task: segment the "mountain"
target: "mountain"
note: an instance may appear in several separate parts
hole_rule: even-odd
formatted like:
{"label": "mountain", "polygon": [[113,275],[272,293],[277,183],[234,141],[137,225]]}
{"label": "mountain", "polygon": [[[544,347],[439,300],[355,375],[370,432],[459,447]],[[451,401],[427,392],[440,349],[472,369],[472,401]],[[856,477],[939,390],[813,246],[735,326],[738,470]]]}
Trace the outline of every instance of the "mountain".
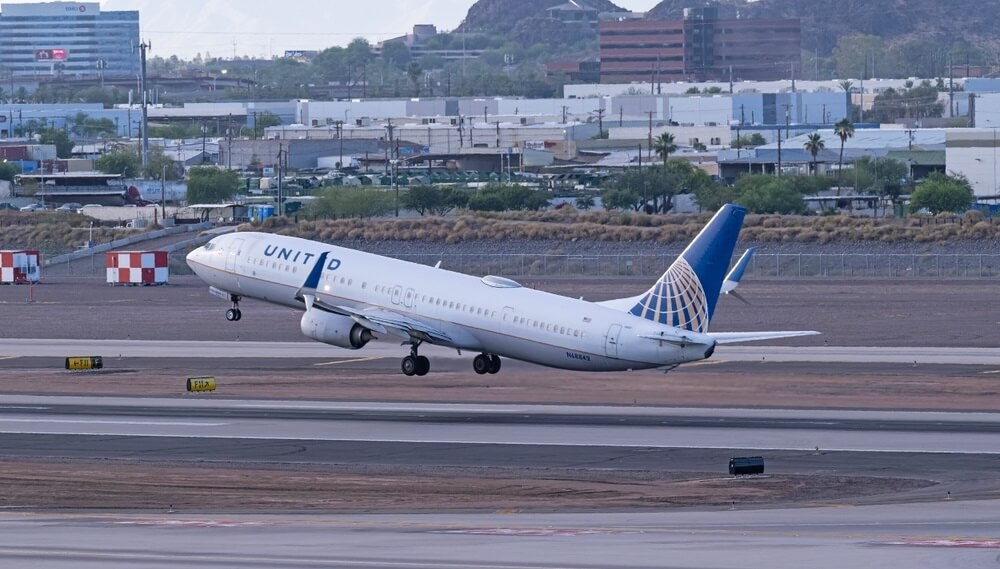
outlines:
{"label": "mountain", "polygon": [[[469,32],[484,32],[492,34],[506,34],[512,32],[515,28],[524,27],[524,21],[530,19],[547,19],[547,10],[553,7],[565,4],[570,0],[478,0],[469,10],[465,19],[456,31]],[[574,0],[578,4],[588,6],[602,12],[625,12],[629,11],[616,5],[609,0]]]}

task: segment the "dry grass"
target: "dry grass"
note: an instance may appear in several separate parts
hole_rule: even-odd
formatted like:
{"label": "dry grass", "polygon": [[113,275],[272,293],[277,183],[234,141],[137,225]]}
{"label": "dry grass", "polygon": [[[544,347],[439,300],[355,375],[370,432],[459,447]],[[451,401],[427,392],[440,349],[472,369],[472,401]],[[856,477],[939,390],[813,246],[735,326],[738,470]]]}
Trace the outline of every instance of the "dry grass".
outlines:
{"label": "dry grass", "polygon": [[[69,213],[36,213],[0,212],[0,249],[38,249],[49,254],[56,254],[74,249],[91,237],[90,217]],[[95,224],[92,233],[95,242],[104,243],[136,233],[134,229],[100,227]]]}
{"label": "dry grass", "polygon": [[[436,241],[450,244],[490,239],[567,241],[580,240],[615,242],[653,242],[662,244],[688,241],[702,228],[710,216],[706,214],[673,214],[653,216],[640,213],[546,211],[542,212],[468,213],[446,217],[424,217],[413,219],[363,219],[306,221],[295,225],[287,220],[271,219],[263,227],[277,233],[327,241],[362,240]],[[918,243],[1000,238],[1000,222],[973,212],[962,216],[936,216],[877,219],[864,217],[751,215],[747,217],[741,237],[746,240],[776,243],[828,243],[854,241],[872,241],[888,243],[914,242]]]}

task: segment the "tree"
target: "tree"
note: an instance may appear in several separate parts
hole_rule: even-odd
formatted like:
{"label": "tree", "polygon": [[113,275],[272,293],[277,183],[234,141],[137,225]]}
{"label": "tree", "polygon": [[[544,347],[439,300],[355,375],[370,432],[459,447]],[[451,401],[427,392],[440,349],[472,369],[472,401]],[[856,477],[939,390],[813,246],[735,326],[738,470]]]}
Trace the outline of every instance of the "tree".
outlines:
{"label": "tree", "polygon": [[397,70],[402,71],[406,69],[412,58],[411,52],[409,48],[402,40],[393,40],[383,44],[382,49],[381,56],[383,60]]}
{"label": "tree", "polygon": [[60,129],[49,128],[39,132],[39,143],[55,145],[57,153],[57,157],[61,159],[66,159],[72,157],[72,150],[75,145],[69,138],[66,132]]}
{"label": "tree", "polygon": [[411,61],[407,67],[407,75],[413,87],[414,97],[420,97],[420,86],[422,75],[422,69],[419,63],[415,61]]}
{"label": "tree", "polygon": [[15,163],[4,161],[0,163],[0,180],[3,180],[13,182],[16,175],[20,173],[20,169]]}
{"label": "tree", "polygon": [[854,126],[849,119],[845,118],[837,122],[834,126],[834,132],[841,140],[839,158],[838,181],[837,194],[839,196],[841,191],[842,183],[843,157],[846,140],[854,136]]}
{"label": "tree", "polygon": [[948,212],[959,213],[967,209],[975,201],[974,192],[968,180],[962,176],[949,176],[938,171],[929,175],[912,194],[910,200],[910,212],[917,212],[922,209],[926,209],[933,214]]}
{"label": "tree", "polygon": [[221,169],[211,166],[198,166],[190,168],[186,199],[188,204],[207,203],[219,203],[229,199],[236,194],[239,189],[239,178],[235,172]]}
{"label": "tree", "polygon": [[421,215],[445,215],[456,208],[465,206],[468,202],[468,196],[466,192],[450,187],[438,187],[426,185],[419,185],[411,188],[401,196],[403,208],[416,211]]}
{"label": "tree", "polygon": [[137,177],[141,168],[141,161],[135,148],[128,146],[122,146],[103,155],[95,161],[95,169],[106,174],[119,174],[126,178],[132,178]]}
{"label": "tree", "polygon": [[489,211],[538,210],[548,207],[549,199],[545,191],[534,190],[515,184],[488,183],[482,190],[469,197],[468,208],[474,211]]}
{"label": "tree", "polygon": [[898,200],[901,194],[908,175],[908,165],[901,161],[888,158],[874,158],[865,156],[854,160],[854,171],[856,183],[856,191],[878,195],[883,198],[888,198],[894,205]]}
{"label": "tree", "polygon": [[818,133],[813,133],[808,136],[807,142],[804,143],[804,149],[810,153],[812,157],[812,167],[814,175],[818,175],[817,157],[819,152],[825,149],[825,144],[820,134]]}
{"label": "tree", "polygon": [[653,139],[653,149],[655,153],[663,159],[663,165],[666,166],[670,154],[677,150],[677,146],[675,143],[675,137],[672,133],[664,132]]}
{"label": "tree", "polygon": [[183,167],[175,161],[166,153],[162,147],[156,146],[150,148],[147,165],[142,171],[142,176],[146,179],[157,180],[165,176],[165,180],[169,181],[174,180],[179,180],[183,178]]}
{"label": "tree", "polygon": [[261,138],[266,128],[278,126],[282,124],[282,119],[270,111],[266,111],[254,115],[254,124],[253,133],[255,138]]}
{"label": "tree", "polygon": [[642,196],[631,190],[614,187],[609,187],[601,191],[601,199],[603,207],[607,210],[629,210],[640,211],[642,207]]}
{"label": "tree", "polygon": [[327,189],[317,194],[318,199],[308,208],[307,213],[313,217],[332,218],[368,218],[386,215],[394,209],[394,197],[388,192],[371,188],[349,187],[340,187]]}
{"label": "tree", "polygon": [[587,211],[595,207],[596,203],[594,196],[589,195],[578,197],[575,201],[576,208],[580,210]]}
{"label": "tree", "polygon": [[739,195],[735,202],[746,207],[751,213],[801,214],[806,213],[807,209],[803,196],[789,179],[793,176],[779,177],[760,175],[748,175],[740,178],[737,182],[736,189]]}

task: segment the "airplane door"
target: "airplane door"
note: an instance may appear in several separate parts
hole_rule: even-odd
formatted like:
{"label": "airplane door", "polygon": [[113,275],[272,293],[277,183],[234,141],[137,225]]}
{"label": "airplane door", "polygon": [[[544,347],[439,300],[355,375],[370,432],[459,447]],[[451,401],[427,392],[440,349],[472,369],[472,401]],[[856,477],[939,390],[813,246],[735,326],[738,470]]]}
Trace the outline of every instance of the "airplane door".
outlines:
{"label": "airplane door", "polygon": [[226,260],[226,272],[237,272],[237,267],[241,265],[241,257],[244,239],[234,239],[230,248],[229,248]]}
{"label": "airplane door", "polygon": [[403,302],[404,306],[409,308],[413,307],[416,295],[415,290],[411,288],[406,290],[403,296]]}
{"label": "airplane door", "polygon": [[401,303],[402,291],[402,287],[397,285],[392,289],[391,296],[391,300],[392,304],[398,305]]}
{"label": "airplane door", "polygon": [[618,345],[622,326],[618,324],[615,324],[610,326],[606,339],[606,355],[609,357],[618,357]]}

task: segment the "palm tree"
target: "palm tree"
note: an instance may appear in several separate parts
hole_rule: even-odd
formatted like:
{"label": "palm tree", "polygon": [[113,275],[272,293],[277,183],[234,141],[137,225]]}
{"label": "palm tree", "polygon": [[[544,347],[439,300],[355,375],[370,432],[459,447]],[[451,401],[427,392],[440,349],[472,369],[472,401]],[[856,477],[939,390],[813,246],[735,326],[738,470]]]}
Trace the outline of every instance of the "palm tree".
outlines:
{"label": "palm tree", "polygon": [[668,132],[663,132],[653,140],[653,149],[663,160],[664,165],[666,165],[668,160],[669,154],[675,152],[678,148],[675,142],[675,136]]}
{"label": "palm tree", "polygon": [[825,149],[825,144],[820,134],[818,132],[809,135],[807,141],[804,145],[804,149],[808,151],[812,157],[812,166],[814,175],[818,175],[817,158],[818,153],[824,149]]}
{"label": "palm tree", "polygon": [[838,184],[837,195],[840,195],[842,175],[844,146],[847,139],[853,137],[855,129],[853,124],[848,118],[843,118],[834,125],[834,132],[839,137],[841,142],[839,159],[838,180]]}
{"label": "palm tree", "polygon": [[852,115],[852,100],[853,82],[849,80],[843,80],[838,83],[840,87],[845,93],[846,100],[847,118],[850,118]]}

